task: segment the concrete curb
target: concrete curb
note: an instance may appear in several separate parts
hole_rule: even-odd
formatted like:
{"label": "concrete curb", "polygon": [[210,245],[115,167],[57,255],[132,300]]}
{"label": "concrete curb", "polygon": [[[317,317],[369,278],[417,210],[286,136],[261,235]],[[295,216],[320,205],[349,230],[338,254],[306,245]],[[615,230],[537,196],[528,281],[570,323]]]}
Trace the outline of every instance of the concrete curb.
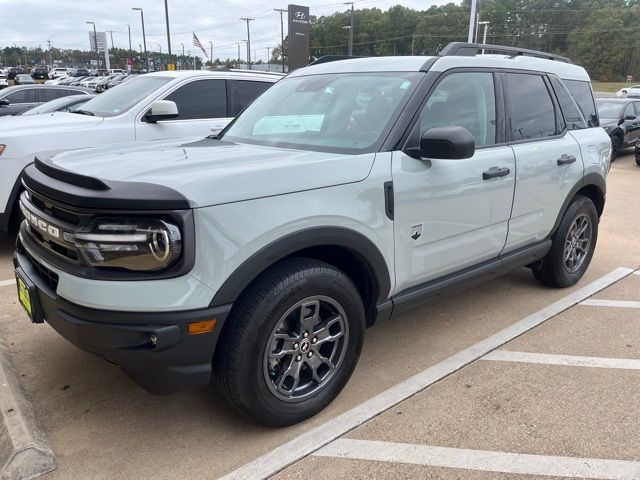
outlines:
{"label": "concrete curb", "polygon": [[8,349],[2,340],[0,340],[0,416],[1,420],[0,425],[0,480],[25,480],[34,478],[56,469],[54,454],[47,438],[38,421],[31,403],[26,397],[25,393],[20,383],[18,374],[14,366]]}

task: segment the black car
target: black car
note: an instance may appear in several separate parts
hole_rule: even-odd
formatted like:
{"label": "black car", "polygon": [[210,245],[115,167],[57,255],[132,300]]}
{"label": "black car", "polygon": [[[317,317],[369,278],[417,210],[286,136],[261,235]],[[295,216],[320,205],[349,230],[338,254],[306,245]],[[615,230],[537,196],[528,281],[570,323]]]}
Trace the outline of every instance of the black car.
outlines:
{"label": "black car", "polygon": [[36,80],[39,79],[47,80],[48,78],[48,69],[45,67],[34,67],[31,71],[31,77]]}
{"label": "black car", "polygon": [[14,80],[17,75],[25,73],[24,72],[24,70],[20,67],[12,67],[8,69],[7,74],[7,79],[10,80]]}
{"label": "black car", "polygon": [[24,86],[14,86],[6,88],[0,91],[0,116],[19,114],[43,103],[62,97],[70,95],[84,94],[87,95],[94,93],[87,89],[69,86],[43,85],[26,85]]}
{"label": "black car", "polygon": [[76,69],[72,76],[75,77],[86,77],[91,75],[89,71],[86,69]]}
{"label": "black car", "polygon": [[634,145],[640,136],[640,99],[633,99],[627,98],[623,99],[613,98],[597,98],[596,103],[600,120],[600,126],[604,128],[611,138],[612,144],[612,152],[611,161],[614,161],[620,150]]}

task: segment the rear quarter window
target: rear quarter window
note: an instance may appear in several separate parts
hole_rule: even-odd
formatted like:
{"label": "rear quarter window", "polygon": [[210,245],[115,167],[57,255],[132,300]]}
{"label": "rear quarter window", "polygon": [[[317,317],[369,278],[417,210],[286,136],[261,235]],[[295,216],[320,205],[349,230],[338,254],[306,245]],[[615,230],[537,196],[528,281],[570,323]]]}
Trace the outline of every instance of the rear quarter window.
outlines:
{"label": "rear quarter window", "polygon": [[560,80],[554,76],[550,76],[550,81],[564,118],[567,129],[572,130],[587,128],[587,124],[579,108],[570,93]]}
{"label": "rear quarter window", "polygon": [[582,113],[587,123],[587,127],[595,127],[599,126],[599,120],[591,85],[588,81],[562,80],[576,102]]}

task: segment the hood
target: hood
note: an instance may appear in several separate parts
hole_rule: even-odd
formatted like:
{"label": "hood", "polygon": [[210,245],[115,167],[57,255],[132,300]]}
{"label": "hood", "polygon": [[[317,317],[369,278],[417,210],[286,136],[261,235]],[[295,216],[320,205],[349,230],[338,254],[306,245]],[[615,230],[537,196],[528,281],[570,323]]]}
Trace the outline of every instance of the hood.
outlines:
{"label": "hood", "polygon": [[368,177],[376,154],[350,155],[277,148],[206,139],[186,143],[182,140],[150,142],[124,148],[103,147],[65,152],[52,158],[56,165],[80,174],[106,180],[144,182],[170,187],[185,196],[194,208],[271,196],[361,181]]}
{"label": "hood", "polygon": [[4,138],[24,135],[26,134],[31,135],[35,133],[44,132],[74,130],[94,126],[99,124],[104,120],[103,118],[65,112],[56,112],[47,114],[20,116],[11,116],[7,120],[0,123],[0,138]]}
{"label": "hood", "polygon": [[601,128],[617,127],[619,124],[619,119],[615,118],[600,117],[599,120],[599,124]]}

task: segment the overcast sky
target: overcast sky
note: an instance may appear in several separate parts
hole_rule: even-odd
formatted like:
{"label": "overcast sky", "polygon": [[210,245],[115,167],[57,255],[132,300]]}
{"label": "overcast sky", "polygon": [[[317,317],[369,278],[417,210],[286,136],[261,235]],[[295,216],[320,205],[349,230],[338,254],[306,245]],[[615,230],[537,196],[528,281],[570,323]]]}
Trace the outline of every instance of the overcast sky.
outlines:
{"label": "overcast sky", "polygon": [[[0,11],[4,20],[0,34],[0,47],[12,45],[46,48],[49,38],[54,47],[89,50],[88,32],[90,27],[85,21],[95,21],[98,32],[112,30],[115,47],[128,48],[127,24],[131,25],[132,48],[137,49],[142,40],[140,14],[130,7],[144,8],[147,49],[152,50],[166,52],[167,44],[163,0],[106,0],[102,1],[72,0],[0,0]],[[288,2],[277,0],[228,0],[217,2],[209,0],[168,0],[173,54],[180,51],[184,42],[185,52],[194,50],[191,31],[194,31],[209,53],[209,41],[214,43],[213,52],[214,57],[233,58],[237,56],[237,43],[246,39],[246,24],[237,19],[241,17],[256,18],[251,24],[252,56],[264,60],[267,56],[267,47],[273,47],[280,43],[280,18],[273,8],[286,8]],[[361,0],[355,2],[355,8],[370,8],[375,7],[385,10],[398,3],[416,9],[425,9],[434,4],[448,3],[444,0]],[[323,15],[350,8],[335,0],[311,0],[297,2],[310,7],[312,15]],[[246,46],[242,45],[242,58],[246,57]],[[287,26],[285,13],[285,36]],[[109,34],[107,42],[111,45]]]}

